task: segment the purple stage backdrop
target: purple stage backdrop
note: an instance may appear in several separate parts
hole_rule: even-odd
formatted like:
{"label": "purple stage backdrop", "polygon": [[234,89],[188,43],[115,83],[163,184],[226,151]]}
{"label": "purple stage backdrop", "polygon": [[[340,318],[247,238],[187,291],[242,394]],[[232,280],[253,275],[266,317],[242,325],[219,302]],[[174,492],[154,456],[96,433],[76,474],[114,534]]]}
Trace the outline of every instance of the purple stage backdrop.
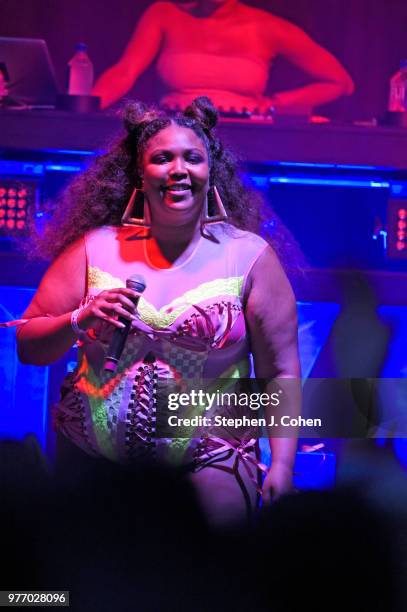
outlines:
{"label": "purple stage backdrop", "polygon": [[[349,71],[356,85],[356,93],[349,99],[344,99],[326,106],[321,110],[332,117],[340,119],[369,118],[380,116],[386,107],[389,76],[396,71],[400,59],[407,58],[407,2],[403,0],[354,0],[348,3],[341,0],[248,0],[247,4],[268,10],[299,25],[317,41],[336,55]],[[152,0],[103,0],[21,0],[16,4],[15,0],[1,0],[0,36],[39,37],[47,41],[54,62],[61,91],[65,86],[65,65],[72,55],[75,44],[81,41],[87,42],[97,75],[117,60],[129,38],[139,17]],[[277,60],[270,76],[270,90],[293,86],[304,82],[304,76],[283,60]],[[133,95],[147,101],[157,99],[161,89],[151,67],[139,80]]]}

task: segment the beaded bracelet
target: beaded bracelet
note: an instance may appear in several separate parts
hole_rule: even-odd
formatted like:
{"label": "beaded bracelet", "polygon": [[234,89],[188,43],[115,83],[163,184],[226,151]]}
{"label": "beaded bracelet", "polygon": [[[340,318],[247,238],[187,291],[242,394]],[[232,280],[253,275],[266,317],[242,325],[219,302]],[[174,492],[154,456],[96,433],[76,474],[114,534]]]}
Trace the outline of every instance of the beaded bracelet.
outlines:
{"label": "beaded bracelet", "polygon": [[81,312],[96,298],[92,295],[88,295],[81,300],[79,307],[71,313],[70,324],[71,322],[71,327],[74,332],[79,338],[83,337],[87,335],[87,330],[84,330],[78,326],[78,317]]}
{"label": "beaded bracelet", "polygon": [[80,337],[86,335],[86,330],[81,329],[78,324],[78,317],[81,312],[84,308],[78,308],[71,313],[70,324],[71,322],[71,327],[75,334]]}

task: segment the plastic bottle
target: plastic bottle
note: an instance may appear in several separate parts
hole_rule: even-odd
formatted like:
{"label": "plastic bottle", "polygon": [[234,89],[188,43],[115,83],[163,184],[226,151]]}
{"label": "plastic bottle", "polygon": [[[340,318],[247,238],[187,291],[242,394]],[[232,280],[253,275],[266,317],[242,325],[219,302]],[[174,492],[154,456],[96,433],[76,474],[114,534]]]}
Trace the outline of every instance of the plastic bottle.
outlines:
{"label": "plastic bottle", "polygon": [[68,95],[77,95],[90,96],[93,84],[94,74],[93,65],[87,53],[87,45],[83,43],[79,43],[76,47],[76,51],[74,55],[68,63]]}
{"label": "plastic bottle", "polygon": [[407,112],[407,60],[402,60],[400,63],[400,70],[390,79],[390,91],[388,109],[391,112]]}

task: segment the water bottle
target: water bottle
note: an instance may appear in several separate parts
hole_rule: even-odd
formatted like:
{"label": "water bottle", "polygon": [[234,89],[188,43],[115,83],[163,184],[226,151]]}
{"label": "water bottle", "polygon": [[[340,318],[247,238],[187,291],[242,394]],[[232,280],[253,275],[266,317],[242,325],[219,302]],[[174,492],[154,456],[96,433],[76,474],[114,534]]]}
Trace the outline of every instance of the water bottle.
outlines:
{"label": "water bottle", "polygon": [[390,90],[388,110],[391,112],[407,112],[407,60],[402,60],[400,63],[400,70],[390,79]]}
{"label": "water bottle", "polygon": [[90,96],[93,84],[94,74],[93,65],[87,53],[87,45],[83,43],[79,43],[76,47],[76,51],[73,57],[68,63],[68,94],[73,95]]}

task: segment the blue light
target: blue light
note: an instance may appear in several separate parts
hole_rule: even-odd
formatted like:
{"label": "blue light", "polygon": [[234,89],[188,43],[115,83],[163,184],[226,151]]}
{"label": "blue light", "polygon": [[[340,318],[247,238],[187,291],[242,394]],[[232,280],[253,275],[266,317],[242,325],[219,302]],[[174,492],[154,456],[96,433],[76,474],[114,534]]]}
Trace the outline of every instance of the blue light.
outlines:
{"label": "blue light", "polygon": [[390,167],[377,166],[361,165],[339,164],[335,164],[335,167],[340,169],[359,170],[383,170],[387,171],[395,169]]}
{"label": "blue light", "polygon": [[83,168],[82,166],[65,164],[48,164],[45,166],[45,170],[47,171],[66,172],[70,172],[75,173],[80,172]]}
{"label": "blue light", "polygon": [[383,240],[383,247],[386,252],[387,248],[387,242],[388,234],[387,230],[381,230],[377,233],[379,234],[373,234],[372,237],[373,240],[377,240],[379,236],[381,236]]}
{"label": "blue light", "polygon": [[292,162],[280,161],[278,162],[272,162],[278,166],[295,167],[318,168],[329,168],[355,170],[390,170],[393,168],[379,166],[361,165],[329,163],[323,163],[301,162]]}
{"label": "blue light", "polygon": [[92,151],[80,150],[58,149],[41,149],[40,151],[44,153],[61,154],[74,155],[91,156],[95,156],[104,153],[104,151]]}
{"label": "blue light", "polygon": [[407,183],[393,183],[391,187],[392,195],[399,196],[407,197]]}
{"label": "blue light", "polygon": [[278,161],[280,162],[275,162],[275,165],[281,166],[285,166],[290,167],[290,166],[297,167],[307,167],[328,168],[334,168],[336,164],[330,163],[321,163],[299,162],[292,162]]}
{"label": "blue light", "polygon": [[0,160],[0,175],[7,176],[13,175],[17,175],[42,176],[44,173],[44,165],[39,163],[24,162],[10,161]]}
{"label": "blue light", "polygon": [[[377,312],[380,319],[386,326],[392,332],[389,339],[386,354],[386,359],[381,372],[380,376],[384,378],[399,378],[404,380],[407,376],[407,364],[405,356],[405,349],[407,342],[407,305],[401,305],[393,306],[387,305],[381,305],[377,308]],[[403,403],[403,413],[406,414],[406,401],[407,396],[403,393],[403,398],[400,397]],[[400,296],[403,296],[402,290],[403,288],[402,284],[403,280],[400,280]],[[390,299],[394,299],[394,295],[390,295]],[[404,384],[403,389],[407,388]]]}
{"label": "blue light", "polygon": [[407,438],[395,438],[393,441],[393,446],[395,454],[401,465],[407,470]]}
{"label": "blue light", "polygon": [[305,379],[309,376],[328,337],[331,332],[332,327],[340,312],[340,304],[332,302],[297,302],[299,350],[300,354],[301,370]]}
{"label": "blue light", "polygon": [[[3,329],[0,338],[0,378],[2,390],[2,403],[0,425],[0,438],[11,438],[20,439],[29,433],[34,433],[44,450],[45,448],[48,417],[48,400],[49,368],[29,365],[23,365],[19,362],[17,356],[15,328]],[[0,310],[1,320],[5,321],[19,318],[33,297],[34,289],[21,287],[0,286]]]}
{"label": "blue light", "polygon": [[266,187],[269,181],[269,177],[267,176],[250,176],[251,181],[259,188]]}
{"label": "blue light", "polygon": [[272,183],[288,184],[309,185],[318,185],[340,187],[348,187],[371,188],[390,189],[390,183],[386,181],[382,182],[370,180],[350,179],[316,178],[294,177],[269,177],[269,182]]}
{"label": "blue light", "polygon": [[35,164],[25,163],[23,167],[23,174],[43,175],[44,172],[44,168],[42,164]]}

